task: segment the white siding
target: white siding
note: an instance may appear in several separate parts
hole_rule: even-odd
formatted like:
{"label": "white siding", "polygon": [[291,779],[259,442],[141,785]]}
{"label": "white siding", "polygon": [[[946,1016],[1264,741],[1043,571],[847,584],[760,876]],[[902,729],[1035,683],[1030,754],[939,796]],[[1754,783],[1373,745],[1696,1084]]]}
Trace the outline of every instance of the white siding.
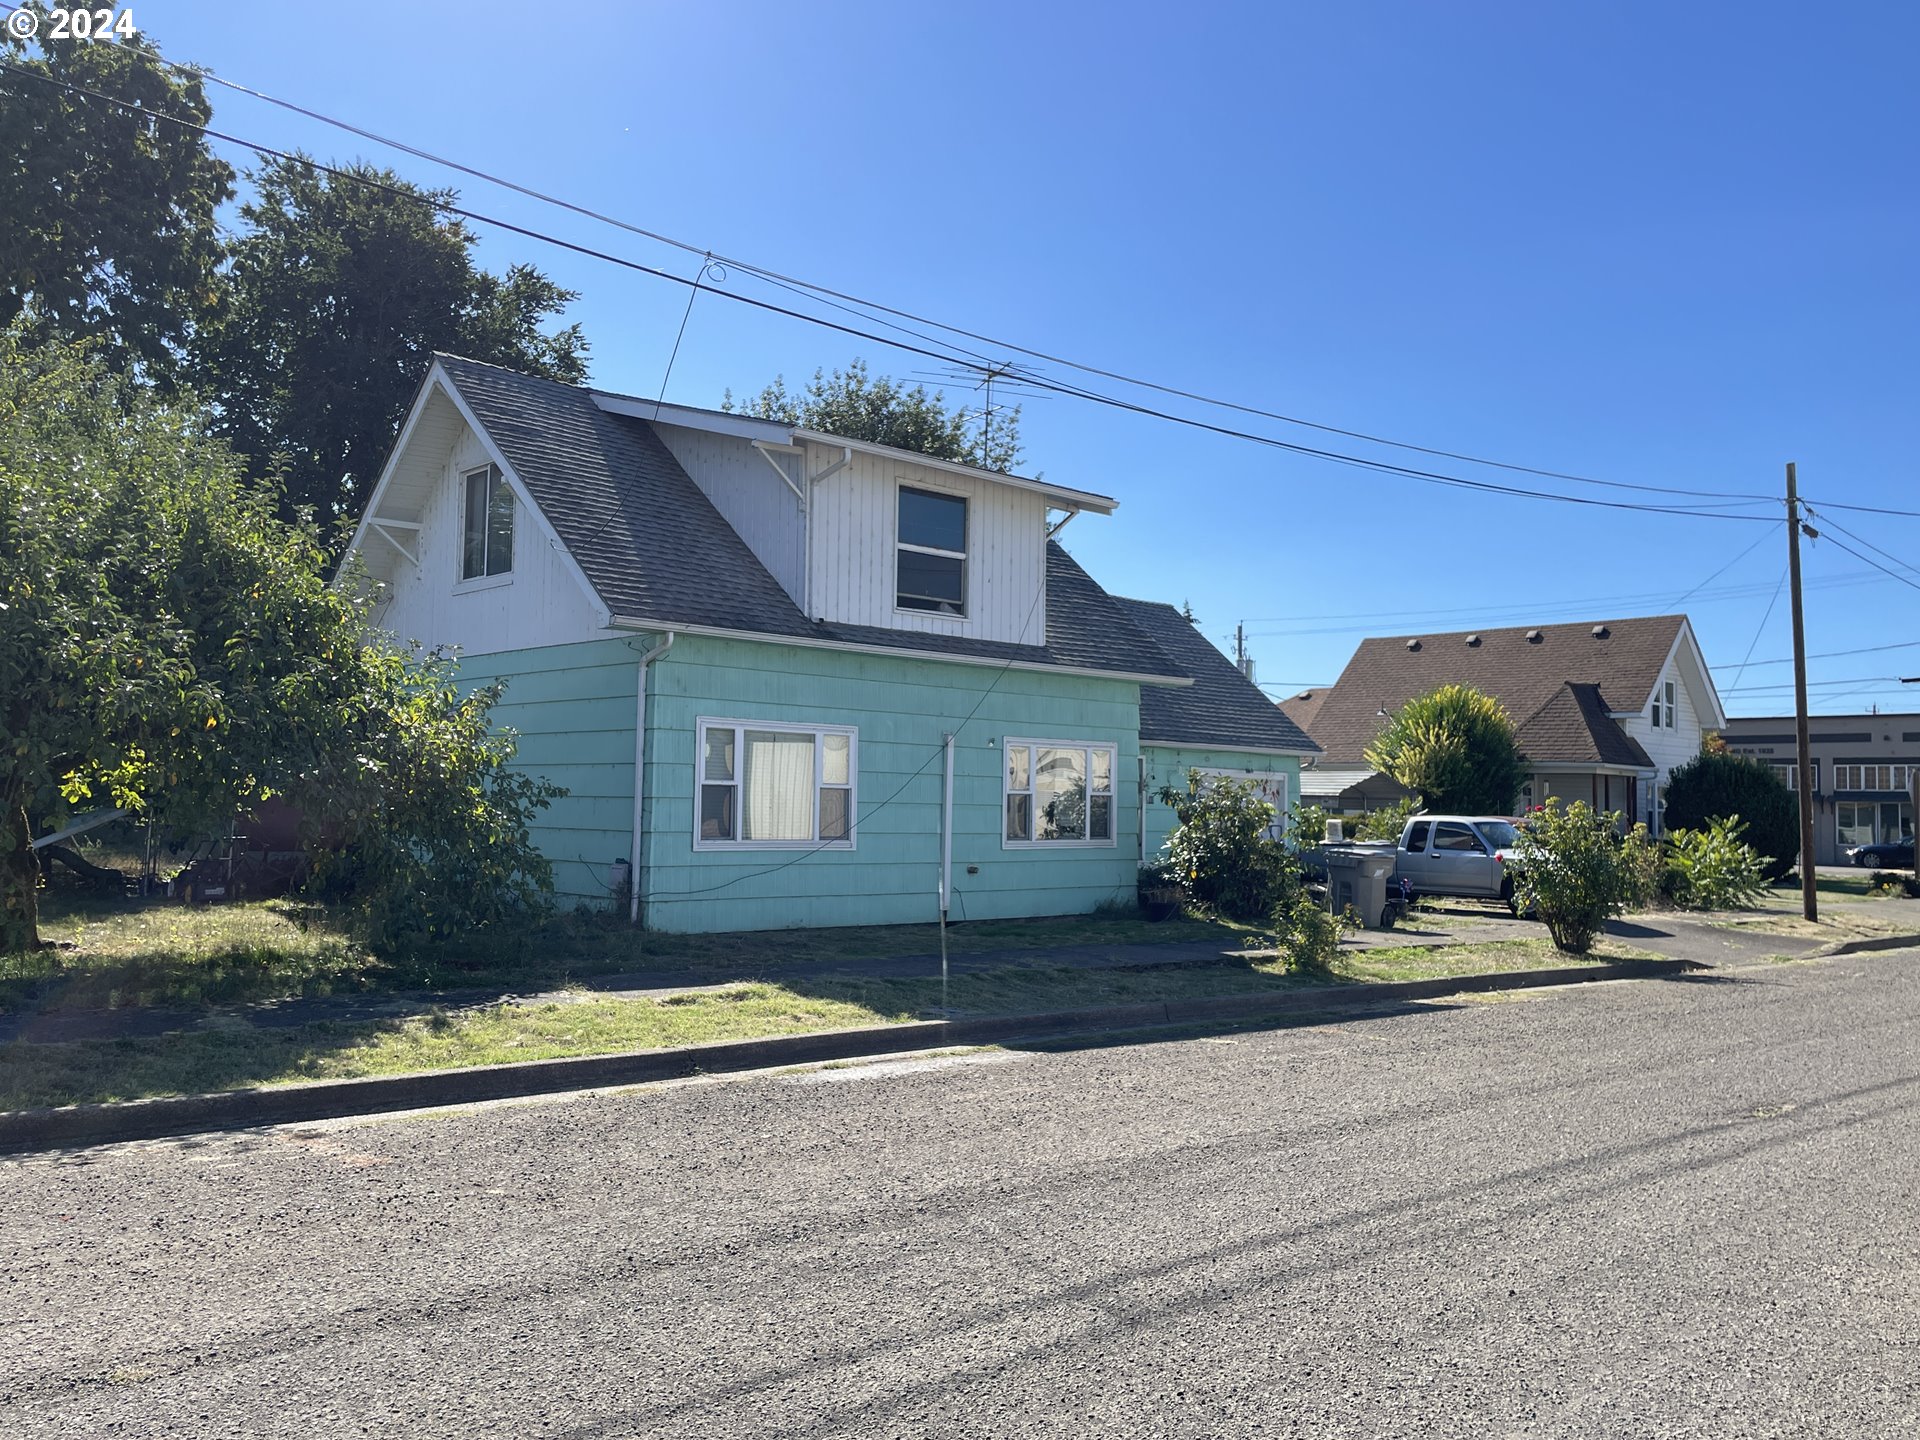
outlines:
{"label": "white siding", "polygon": [[[1672,769],[1697,757],[1701,747],[1703,732],[1695,699],[1677,662],[1671,659],[1662,672],[1654,692],[1662,697],[1662,725],[1655,729],[1650,722],[1650,704],[1634,717],[1621,722],[1623,729],[1640,742],[1656,766],[1656,787],[1665,787]],[[1668,725],[1664,705],[1664,685],[1669,682],[1675,685],[1677,723]]]}
{"label": "white siding", "polygon": [[[658,423],[654,429],[684,469],[797,604],[804,604],[806,518],[798,496],[784,483],[748,439]],[[775,457],[798,482],[804,457],[776,453]]]}
{"label": "white siding", "polygon": [[[422,528],[413,539],[418,565],[395,556],[388,578],[389,598],[375,611],[374,622],[403,642],[416,640],[427,646],[456,646],[470,656],[588,640],[606,633],[585,589],[543,534],[523,504],[516,503],[512,575],[463,584],[460,578],[464,472],[489,462],[479,438],[463,426],[460,438],[452,444],[420,518]],[[388,546],[385,538],[369,533],[362,543],[367,548]]]}
{"label": "white siding", "polygon": [[[1034,644],[1045,640],[1045,500],[1041,495],[986,481],[937,471],[890,458],[855,453],[849,465],[814,487],[808,551],[808,609],[814,617],[842,623]],[[897,490],[902,485],[966,497],[969,501],[965,617],[896,609]],[[838,450],[809,445],[808,473],[818,473],[840,457]]]}

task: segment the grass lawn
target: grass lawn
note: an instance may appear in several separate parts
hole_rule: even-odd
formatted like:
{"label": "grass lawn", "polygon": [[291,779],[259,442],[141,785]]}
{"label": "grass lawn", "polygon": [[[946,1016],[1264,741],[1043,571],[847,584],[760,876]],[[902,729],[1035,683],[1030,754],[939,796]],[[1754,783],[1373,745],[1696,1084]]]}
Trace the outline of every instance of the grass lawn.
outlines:
{"label": "grass lawn", "polygon": [[[929,1016],[940,1001],[939,981],[823,976],[818,979],[736,984],[656,998],[634,998],[591,992],[539,1004],[501,1003],[392,1021],[324,1024],[268,1029],[238,1023],[148,1038],[56,1044],[16,1043],[0,1048],[0,1109],[120,1099],[624,1051],[908,1021]],[[1124,970],[1006,968],[954,977],[949,999],[955,1015],[990,1015],[1270,991],[1335,982],[1429,978],[1583,963],[1536,938],[1433,951],[1407,947],[1343,954],[1331,976],[1283,974],[1276,959]],[[1588,957],[1589,964],[1643,953],[1609,946]]]}
{"label": "grass lawn", "polygon": [[[547,991],[616,972],[693,971],[721,980],[757,977],[771,966],[938,954],[937,925],[682,936],[643,934],[604,916],[563,915],[539,926],[400,955],[376,955],[341,930],[322,907],[281,900],[199,908],[164,901],[142,906],[54,887],[42,895],[41,935],[64,948],[0,956],[0,1009],[79,1010],[127,1007],[192,1008],[301,997],[456,990]],[[948,927],[949,952],[958,955],[1076,945],[1159,944],[1204,940],[1236,949],[1259,940],[1250,928],[1191,918],[1150,923],[1129,911],[1040,920],[980,921]]]}

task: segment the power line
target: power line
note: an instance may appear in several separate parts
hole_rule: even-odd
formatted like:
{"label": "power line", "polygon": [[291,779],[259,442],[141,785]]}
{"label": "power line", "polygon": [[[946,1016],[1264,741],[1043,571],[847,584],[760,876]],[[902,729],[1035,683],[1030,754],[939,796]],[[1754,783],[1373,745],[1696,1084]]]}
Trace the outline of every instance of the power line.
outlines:
{"label": "power line", "polygon": [[[1830,527],[1822,532],[1822,537],[1828,540],[1842,550],[1905,585],[1920,591],[1920,581],[1891,569],[1856,550],[1841,540],[1834,538],[1833,531],[1837,530],[1848,535],[1852,534],[1825,517],[1816,517],[1823,519],[1823,523]],[[1869,543],[1861,540],[1862,545]]]}
{"label": "power line", "polygon": [[[1920,640],[1812,654],[1806,659],[1835,658],[1910,648],[1920,648]],[[1752,668],[1782,664],[1794,664],[1792,656],[1762,661],[1750,662]]]}
{"label": "power line", "polygon": [[[1836,509],[1855,512],[1910,518],[1920,518],[1920,511],[1858,505],[1835,502],[1822,502],[1818,508],[1825,510]],[[1811,503],[1803,500],[1803,505]]]}
{"label": "power line", "polygon": [[[1772,524],[1770,517],[1732,513],[1716,506],[1653,505],[1534,490],[1419,469],[1313,447],[1165,411],[1067,383],[1035,378],[1030,383],[1121,411],[1333,463],[1447,487],[1621,511]],[[303,165],[332,177],[367,185],[440,211],[689,288],[699,283],[644,263],[589,247],[361,174],[271,147],[7,62],[0,62],[2,70],[173,124],[287,163]],[[959,364],[955,357],[731,291],[715,289],[710,292],[751,307],[928,358]],[[1773,503],[1733,499],[1730,504]]]}
{"label": "power line", "polygon": [[1914,575],[1920,578],[1920,568],[1912,565],[1853,532],[1830,518],[1819,514],[1810,506],[1803,506],[1809,514],[1813,514],[1830,530],[1846,535],[1882,557]]}
{"label": "power line", "polygon": [[986,356],[881,319],[889,315],[1004,351],[1011,351],[1083,373],[1172,397],[1342,437],[1449,460],[1584,485],[1637,492],[1709,498],[1721,503],[1738,500],[1774,501],[1772,496],[1616,481],[1496,460],[1327,424],[1140,378],[1000,339],[820,285],[702,247],[579,204],[218,75],[209,69],[166,59],[155,53],[153,58],[165,66],[329,126],[543,203],[740,271],[795,293],[800,293],[932,344],[944,344],[984,361]]}
{"label": "power line", "polygon": [[1787,569],[1783,568],[1782,574],[1759,624],[1750,643],[1746,656],[1734,673],[1736,679],[1743,673],[1754,649],[1778,600],[1780,591],[1788,577]]}

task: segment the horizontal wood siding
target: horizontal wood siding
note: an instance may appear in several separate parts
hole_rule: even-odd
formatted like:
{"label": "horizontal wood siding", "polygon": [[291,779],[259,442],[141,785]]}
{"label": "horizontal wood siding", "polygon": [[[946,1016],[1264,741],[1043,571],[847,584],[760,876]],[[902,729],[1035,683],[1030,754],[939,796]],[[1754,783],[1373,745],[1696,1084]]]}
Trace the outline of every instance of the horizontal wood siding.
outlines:
{"label": "horizontal wood siding", "polygon": [[[399,559],[390,572],[390,597],[375,611],[374,622],[401,641],[460,648],[466,655],[499,654],[580,641],[604,632],[587,591],[540,532],[523,502],[516,505],[512,572],[509,581],[461,590],[465,473],[488,462],[479,438],[463,424],[421,514],[421,531],[399,537],[414,547],[420,563]],[[368,549],[392,546],[378,534],[369,533],[362,543]]]}
{"label": "horizontal wood siding", "polygon": [[[670,931],[718,931],[930,921],[936,917],[942,792],[941,737],[978,708],[956,743],[952,917],[970,919],[1084,913],[1109,900],[1131,900],[1136,872],[1138,690],[1132,683],[684,636],[652,669],[647,738],[645,896],[647,925]],[[852,850],[696,851],[693,846],[695,727],[701,717],[851,725],[858,729],[857,846]],[[1003,744],[1006,736],[1113,743],[1117,748],[1115,846],[1052,850],[1006,850],[1001,843]]]}
{"label": "horizontal wood siding", "polygon": [[[655,429],[679,463],[797,604],[803,603],[805,579],[805,517],[798,497],[780,478],[748,439],[657,423]],[[798,480],[806,457],[776,453],[774,457]]]}
{"label": "horizontal wood siding", "polygon": [[1269,755],[1229,750],[1149,745],[1143,747],[1147,776],[1146,835],[1145,854],[1149,862],[1158,856],[1170,831],[1178,824],[1172,810],[1154,798],[1163,787],[1184,791],[1191,769],[1238,771],[1261,775],[1283,773],[1289,776],[1288,793],[1296,805],[1300,797],[1300,762],[1297,757]]}
{"label": "horizontal wood siding", "polygon": [[[814,617],[845,623],[1034,644],[1044,643],[1045,503],[1041,495],[984,480],[964,477],[856,451],[850,464],[813,488],[809,564],[808,610]],[[897,492],[900,484],[968,498],[967,616],[956,617],[896,609]],[[839,459],[839,451],[812,444],[808,457],[808,473],[818,473]]]}
{"label": "horizontal wood siding", "polygon": [[569,793],[539,814],[533,832],[538,847],[553,863],[557,898],[562,905],[608,905],[610,866],[631,854],[635,694],[638,655],[647,647],[643,640],[620,638],[462,658],[461,681],[474,687],[497,680],[505,682],[504,696],[492,714],[497,724],[519,732],[516,767],[566,787]]}

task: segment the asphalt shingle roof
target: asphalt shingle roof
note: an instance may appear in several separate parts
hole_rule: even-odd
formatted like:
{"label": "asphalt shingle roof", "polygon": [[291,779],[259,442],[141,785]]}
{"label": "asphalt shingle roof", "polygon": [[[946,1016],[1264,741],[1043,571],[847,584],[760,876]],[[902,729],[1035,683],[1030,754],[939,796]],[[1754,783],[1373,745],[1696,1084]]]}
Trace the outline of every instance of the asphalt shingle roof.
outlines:
{"label": "asphalt shingle roof", "polygon": [[611,613],[651,623],[735,630],[781,638],[825,640],[918,652],[1178,678],[1183,672],[1146,638],[1115,601],[1055,542],[1047,545],[1046,643],[1023,645],[879,628],[829,624],[808,618],[676,460],[647,421],[602,410],[588,390],[442,353],[436,357],[478,422],[484,427]]}
{"label": "asphalt shingle roof", "polygon": [[1195,682],[1187,689],[1142,688],[1141,697],[1141,739],[1216,747],[1315,752],[1319,747],[1227,659],[1175,607],[1163,603],[1121,598],[1116,602],[1161,651]]}
{"label": "asphalt shingle roof", "polygon": [[1567,682],[1534,714],[1518,721],[1515,734],[1522,752],[1532,759],[1652,768],[1653,763],[1642,746],[1611,718],[1606,702],[1597,685]]}
{"label": "asphalt shingle roof", "polygon": [[[1635,709],[1646,701],[1686,618],[1682,614],[1599,621],[1605,638],[1595,637],[1596,622],[1492,630],[1370,638],[1362,642],[1337,682],[1321,699],[1309,730],[1332,764],[1358,764],[1388,715],[1412,699],[1450,682],[1469,685],[1499,699],[1520,728],[1539,715],[1538,748],[1522,743],[1536,762],[1563,759],[1546,747],[1565,742],[1580,752],[1563,757],[1571,762],[1595,757],[1594,716]],[[1563,700],[1560,693],[1570,685],[1588,688],[1592,694]],[[1639,760],[1601,763],[1645,763],[1643,750]]]}

